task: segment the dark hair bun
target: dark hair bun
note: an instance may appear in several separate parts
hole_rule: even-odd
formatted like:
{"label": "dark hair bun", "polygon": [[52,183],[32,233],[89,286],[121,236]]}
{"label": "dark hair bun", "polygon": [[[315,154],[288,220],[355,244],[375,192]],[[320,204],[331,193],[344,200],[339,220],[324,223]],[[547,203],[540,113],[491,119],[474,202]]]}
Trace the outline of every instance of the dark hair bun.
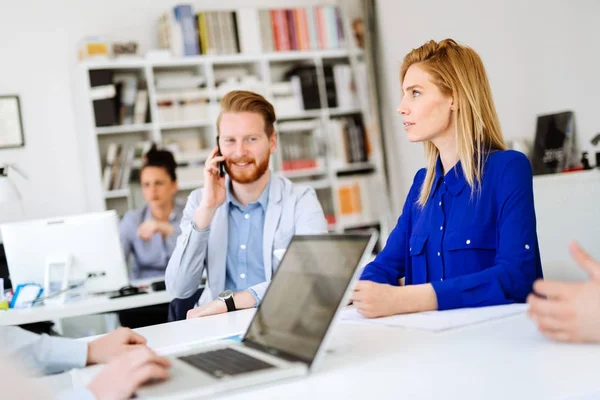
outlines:
{"label": "dark hair bun", "polygon": [[175,171],[177,166],[174,156],[169,150],[158,149],[155,143],[153,143],[152,146],[144,156],[143,166],[142,168],[149,166],[155,167],[164,168],[171,178],[173,180],[177,180]]}

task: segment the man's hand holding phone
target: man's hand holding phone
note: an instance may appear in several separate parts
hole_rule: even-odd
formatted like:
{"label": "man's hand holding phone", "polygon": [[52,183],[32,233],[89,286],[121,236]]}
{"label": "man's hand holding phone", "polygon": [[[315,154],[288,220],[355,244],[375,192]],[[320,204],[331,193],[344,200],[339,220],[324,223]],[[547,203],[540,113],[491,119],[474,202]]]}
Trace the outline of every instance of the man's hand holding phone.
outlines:
{"label": "man's hand holding phone", "polygon": [[206,161],[204,171],[204,183],[201,202],[194,216],[194,222],[196,229],[203,230],[209,227],[213,217],[218,207],[224,203],[226,196],[225,177],[221,176],[219,163],[224,163],[225,159],[220,153],[219,148],[215,147]]}

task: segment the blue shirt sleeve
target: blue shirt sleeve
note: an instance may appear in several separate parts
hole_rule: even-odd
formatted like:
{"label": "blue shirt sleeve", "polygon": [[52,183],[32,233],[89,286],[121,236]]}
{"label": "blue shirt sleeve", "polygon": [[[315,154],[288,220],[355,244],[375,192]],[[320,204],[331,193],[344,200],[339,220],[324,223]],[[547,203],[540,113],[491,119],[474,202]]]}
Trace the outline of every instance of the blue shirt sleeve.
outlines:
{"label": "blue shirt sleeve", "polygon": [[384,248],[371,263],[366,266],[361,276],[360,280],[367,280],[379,283],[388,284],[398,286],[399,280],[405,276],[406,262],[408,243],[408,239],[410,235],[410,230],[412,214],[412,209],[419,193],[424,177],[425,170],[421,170],[416,174],[411,188],[404,205],[402,213],[388,239]]}
{"label": "blue shirt sleeve", "polygon": [[536,223],[533,196],[532,170],[529,161],[524,155],[511,160],[500,174],[494,184],[497,189],[496,199],[498,210],[498,246],[493,266],[482,266],[482,271],[445,280],[432,282],[437,298],[439,310],[506,304],[525,301],[527,296],[531,292],[534,279],[542,276],[541,267],[537,262],[539,253],[536,230]]}
{"label": "blue shirt sleeve", "polygon": [[[120,234],[120,238],[126,264],[130,264],[130,259],[132,252],[133,244],[132,239],[137,233],[137,223],[131,211],[125,214],[121,221],[119,225]],[[136,279],[138,275],[137,266],[135,262],[129,267],[130,271],[130,279]]]}
{"label": "blue shirt sleeve", "polygon": [[83,368],[86,364],[88,352],[88,345],[86,342],[60,337],[53,337],[46,335],[38,335],[22,329],[18,327],[6,326],[0,326],[0,342],[9,355],[15,356],[24,362],[26,366],[35,370],[43,372],[45,374],[52,374],[61,372],[75,368]]}

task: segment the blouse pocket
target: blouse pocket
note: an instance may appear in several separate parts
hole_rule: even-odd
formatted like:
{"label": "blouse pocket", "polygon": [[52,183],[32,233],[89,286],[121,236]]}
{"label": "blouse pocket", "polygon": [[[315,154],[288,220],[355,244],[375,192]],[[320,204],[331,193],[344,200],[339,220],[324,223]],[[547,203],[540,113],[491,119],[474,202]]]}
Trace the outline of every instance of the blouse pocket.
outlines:
{"label": "blouse pocket", "polygon": [[410,237],[409,244],[409,252],[411,259],[413,269],[425,271],[426,269],[426,243],[429,235],[420,235],[414,234]]}

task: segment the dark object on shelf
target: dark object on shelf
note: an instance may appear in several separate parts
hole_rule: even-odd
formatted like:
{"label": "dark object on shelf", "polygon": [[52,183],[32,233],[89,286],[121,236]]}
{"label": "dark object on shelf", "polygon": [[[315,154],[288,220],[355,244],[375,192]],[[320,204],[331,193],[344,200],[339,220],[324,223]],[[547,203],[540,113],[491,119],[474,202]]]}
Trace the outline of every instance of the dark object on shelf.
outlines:
{"label": "dark object on shelf", "polygon": [[600,152],[596,152],[595,155],[596,168],[600,168]]}
{"label": "dark object on shelf", "polygon": [[127,286],[120,288],[118,291],[108,297],[111,299],[130,296],[143,294],[147,294],[147,292],[143,291],[136,287],[132,286]]}
{"label": "dark object on shelf", "polygon": [[120,56],[133,56],[137,55],[138,47],[138,43],[133,41],[128,42],[119,42],[113,43],[112,48],[113,56],[117,57]]}
{"label": "dark object on shelf", "polygon": [[591,140],[591,144],[595,146],[599,144],[597,143],[600,143],[600,133],[599,133]]}
{"label": "dark object on shelf", "polygon": [[116,100],[117,98],[116,88],[113,82],[113,70],[93,70],[89,72],[90,80],[90,85],[93,99],[93,104],[96,127],[109,126],[117,124],[116,111],[118,107]]}
{"label": "dark object on shelf", "polygon": [[588,152],[584,151],[585,152],[582,152],[581,162],[584,170],[589,170],[593,168],[590,165],[589,159],[588,156]]}
{"label": "dark object on shelf", "polygon": [[538,116],[532,162],[534,175],[557,173],[574,166],[575,156],[573,151],[574,147],[574,121],[573,112],[567,111],[559,113]]}
{"label": "dark object on shelf", "polygon": [[166,284],[164,280],[162,281],[153,282],[150,286],[151,287],[153,291],[162,291],[166,290]]}

